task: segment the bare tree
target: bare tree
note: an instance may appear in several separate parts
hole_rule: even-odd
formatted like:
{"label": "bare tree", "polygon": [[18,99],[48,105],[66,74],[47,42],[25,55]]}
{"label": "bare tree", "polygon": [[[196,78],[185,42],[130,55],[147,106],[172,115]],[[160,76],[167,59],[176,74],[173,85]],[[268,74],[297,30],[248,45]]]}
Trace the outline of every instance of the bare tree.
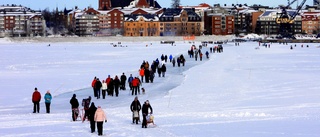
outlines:
{"label": "bare tree", "polygon": [[180,6],[180,0],[172,0],[171,6],[172,8],[176,8]]}

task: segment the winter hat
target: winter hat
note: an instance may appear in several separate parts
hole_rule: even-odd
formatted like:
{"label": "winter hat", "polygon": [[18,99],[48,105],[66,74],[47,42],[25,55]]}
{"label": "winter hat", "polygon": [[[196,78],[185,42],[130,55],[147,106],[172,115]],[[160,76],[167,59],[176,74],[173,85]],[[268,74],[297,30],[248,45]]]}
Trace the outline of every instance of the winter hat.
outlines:
{"label": "winter hat", "polygon": [[35,89],[36,90],[37,90],[36,86]]}
{"label": "winter hat", "polygon": [[76,94],[73,94],[73,97],[76,97]]}

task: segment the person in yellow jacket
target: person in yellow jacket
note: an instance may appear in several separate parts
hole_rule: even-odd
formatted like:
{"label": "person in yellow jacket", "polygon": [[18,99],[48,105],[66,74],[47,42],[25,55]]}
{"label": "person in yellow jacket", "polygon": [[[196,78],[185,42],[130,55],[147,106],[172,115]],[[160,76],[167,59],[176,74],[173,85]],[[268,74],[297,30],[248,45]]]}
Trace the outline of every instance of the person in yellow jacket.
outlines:
{"label": "person in yellow jacket", "polygon": [[107,118],[105,113],[102,109],[101,106],[98,106],[98,107],[95,113],[94,118],[94,122],[95,120],[97,124],[98,134],[100,136],[102,136],[103,130],[103,122],[107,122]]}

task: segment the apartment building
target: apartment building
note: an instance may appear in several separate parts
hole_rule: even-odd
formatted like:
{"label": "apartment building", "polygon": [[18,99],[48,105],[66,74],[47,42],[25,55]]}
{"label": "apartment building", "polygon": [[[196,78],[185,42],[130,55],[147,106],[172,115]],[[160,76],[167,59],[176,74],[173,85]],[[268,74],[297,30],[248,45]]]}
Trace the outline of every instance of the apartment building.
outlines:
{"label": "apartment building", "polygon": [[99,11],[100,14],[98,15],[99,19],[99,36],[103,36],[114,35],[121,34],[123,33],[124,17],[124,13],[118,9],[110,9],[112,10],[104,11]]}
{"label": "apartment building", "polygon": [[217,5],[212,8],[205,11],[204,16],[205,34],[216,35],[226,35],[233,34],[234,32],[234,15],[231,15],[229,11],[219,5]]}
{"label": "apartment building", "polygon": [[92,8],[87,9],[87,10],[80,13],[76,13],[75,16],[75,34],[79,36],[95,36],[99,30],[99,15],[100,13]]}
{"label": "apartment building", "polygon": [[0,32],[5,36],[45,36],[46,34],[45,30],[46,28],[45,21],[40,11],[35,11],[30,9],[26,7],[15,5],[1,5],[0,8]]}
{"label": "apartment building", "polygon": [[191,36],[193,35],[198,36],[202,34],[201,23],[201,17],[197,14],[195,13],[194,9],[187,9],[173,8],[169,8],[167,9],[163,9],[163,13],[160,16],[160,36]]}
{"label": "apartment building", "polygon": [[319,20],[320,12],[304,12],[301,14],[302,24],[302,33],[309,34],[316,34],[320,33],[320,24]]}

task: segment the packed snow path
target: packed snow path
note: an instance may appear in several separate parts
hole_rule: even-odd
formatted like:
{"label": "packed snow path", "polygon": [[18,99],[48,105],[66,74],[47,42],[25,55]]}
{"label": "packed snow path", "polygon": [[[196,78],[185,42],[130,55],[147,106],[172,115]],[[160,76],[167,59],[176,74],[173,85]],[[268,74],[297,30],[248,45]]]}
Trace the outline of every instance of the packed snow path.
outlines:
{"label": "packed snow path", "polygon": [[[131,73],[138,77],[138,69],[144,59],[150,63],[163,54],[172,54],[176,56],[182,54],[187,59],[185,67],[179,67],[172,68],[171,64],[167,64],[168,70],[165,78],[156,77],[154,83],[143,84],[147,94],[137,96],[142,103],[148,99],[154,110],[156,128],[141,129],[141,125],[131,125],[131,115],[129,106],[134,97],[130,95],[128,90],[120,92],[119,97],[108,97],[104,100],[93,99],[96,105],[100,105],[107,112],[108,122],[104,124],[104,135],[109,136],[215,136],[257,136],[261,137],[280,136],[318,136],[320,101],[319,89],[320,57],[317,45],[310,45],[310,48],[297,48],[290,50],[288,45],[271,44],[271,48],[260,47],[257,51],[258,43],[241,43],[239,47],[232,44],[224,45],[224,53],[210,54],[210,61],[204,57],[203,61],[195,61],[189,58],[186,54],[192,44],[180,42],[176,46],[145,43],[123,43],[124,47],[113,47],[107,43],[55,43],[48,47],[43,43],[5,44],[0,47],[2,61],[1,76],[2,87],[0,107],[0,136],[97,136],[97,133],[90,133],[89,122],[71,122],[71,113],[69,101],[73,93],[77,94],[79,102],[93,93],[90,85],[94,75],[104,80],[109,74],[113,77],[124,72],[127,76]],[[44,103],[41,101],[41,114],[32,114],[32,107],[31,98],[32,90],[36,85],[43,95],[48,88],[53,92],[52,109],[50,114],[44,114]],[[201,51],[205,52],[206,48]]]}

